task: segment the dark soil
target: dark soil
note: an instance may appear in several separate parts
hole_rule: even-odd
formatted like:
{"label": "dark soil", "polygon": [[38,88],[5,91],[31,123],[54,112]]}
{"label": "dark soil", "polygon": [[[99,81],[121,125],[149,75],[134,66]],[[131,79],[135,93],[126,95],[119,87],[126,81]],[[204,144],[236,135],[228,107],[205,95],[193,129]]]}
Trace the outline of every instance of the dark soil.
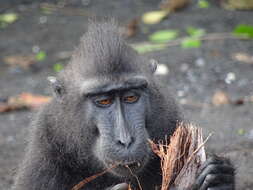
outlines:
{"label": "dark soil", "polygon": [[[233,100],[253,95],[253,64],[242,63],[232,59],[232,54],[239,52],[252,54],[253,40],[236,40],[228,39],[226,40],[210,41],[204,42],[200,48],[190,49],[183,49],[179,46],[171,47],[161,51],[146,54],[151,58],[157,59],[159,63],[166,64],[169,69],[169,74],[160,77],[164,84],[168,86],[180,104],[187,101],[187,105],[181,105],[185,117],[204,128],[205,133],[214,132],[208,143],[208,152],[229,156],[237,168],[237,189],[246,190],[253,189],[253,103],[246,103],[239,105],[228,104],[220,106],[213,106],[209,104],[215,91],[222,90]],[[4,29],[0,29],[0,97],[4,98],[24,92],[28,92],[46,95],[51,95],[46,79],[50,75],[56,75],[52,65],[59,62],[65,64],[68,60],[60,60],[55,57],[58,52],[73,50],[78,43],[79,39],[87,28],[88,18],[95,15],[99,18],[107,15],[115,17],[122,25],[126,25],[130,20],[141,15],[147,11],[157,9],[158,3],[154,0],[123,1],[113,0],[93,0],[87,5],[83,5],[77,0],[73,0],[66,6],[67,11],[58,10],[50,14],[44,14],[39,7],[40,1],[22,1],[16,0],[11,3],[7,1],[0,5],[0,12],[17,12],[20,16],[18,21]],[[140,23],[138,32],[135,37],[129,39],[129,43],[147,40],[147,35],[159,29],[177,29],[184,31],[188,25],[205,29],[208,33],[219,32],[230,32],[238,24],[253,24],[253,12],[247,11],[226,11],[214,3],[207,9],[201,9],[197,7],[195,1],[188,8],[170,15],[167,19],[156,25],[148,26]],[[0,190],[10,189],[16,169],[24,154],[25,145],[28,138],[29,128],[32,112],[28,111],[17,111],[0,115]],[[28,70],[8,66],[2,59],[6,56],[20,54],[26,55],[31,54],[34,46],[39,46],[39,48],[47,53],[47,58],[42,62],[38,63]],[[235,74],[235,80],[226,82],[228,72]],[[81,9],[84,15],[80,16],[77,10]]]}

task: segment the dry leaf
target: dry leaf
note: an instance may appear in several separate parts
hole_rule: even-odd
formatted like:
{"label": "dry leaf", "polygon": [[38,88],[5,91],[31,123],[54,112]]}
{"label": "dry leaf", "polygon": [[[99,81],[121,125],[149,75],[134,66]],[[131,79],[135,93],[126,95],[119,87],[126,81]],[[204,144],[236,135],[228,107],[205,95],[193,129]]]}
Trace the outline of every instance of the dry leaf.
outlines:
{"label": "dry leaf", "polygon": [[3,59],[8,65],[13,66],[18,66],[26,69],[30,67],[31,65],[36,63],[36,61],[35,56],[31,55],[26,56],[20,55],[11,55],[13,56],[8,56]]}
{"label": "dry leaf", "polygon": [[163,10],[168,10],[172,12],[173,12],[179,9],[183,8],[189,4],[190,0],[163,0],[160,5],[160,8]]}
{"label": "dry leaf", "polygon": [[169,11],[160,10],[158,11],[154,11],[148,12],[144,14],[143,13],[142,19],[143,23],[148,24],[156,24],[160,22],[169,14]]}
{"label": "dry leaf", "polygon": [[238,53],[236,53],[232,55],[233,60],[238,61],[249,64],[253,64],[253,56],[250,55],[246,53],[240,52]]}
{"label": "dry leaf", "polygon": [[237,105],[242,105],[246,103],[253,103],[253,96],[247,96],[240,98],[233,101],[232,100],[232,104]]}
{"label": "dry leaf", "polygon": [[238,105],[242,105],[246,102],[245,101],[244,99],[238,99],[234,101],[233,100],[233,104]]}
{"label": "dry leaf", "polygon": [[218,106],[230,103],[229,97],[228,96],[225,92],[221,91],[216,91],[212,98],[212,104],[216,106]]}
{"label": "dry leaf", "polygon": [[253,1],[251,0],[223,0],[221,4],[225,9],[236,10],[236,9],[241,10],[252,10],[253,8]]}
{"label": "dry leaf", "polygon": [[34,109],[39,107],[47,103],[51,100],[51,97],[39,95],[36,95],[28,93],[22,93],[22,94],[8,98],[9,99],[5,102],[0,103],[0,113],[23,109]]}
{"label": "dry leaf", "polygon": [[47,103],[51,100],[51,97],[39,95],[36,95],[28,93],[23,93],[14,98],[10,98],[8,102],[11,103],[23,104],[25,106],[32,109],[37,108]]}

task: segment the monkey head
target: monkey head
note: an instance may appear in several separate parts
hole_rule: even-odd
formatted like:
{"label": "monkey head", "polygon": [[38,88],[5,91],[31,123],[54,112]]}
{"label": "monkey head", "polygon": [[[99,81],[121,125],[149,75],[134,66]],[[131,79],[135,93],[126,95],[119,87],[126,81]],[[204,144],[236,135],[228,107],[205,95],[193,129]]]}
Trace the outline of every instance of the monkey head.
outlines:
{"label": "monkey head", "polygon": [[[96,27],[96,24],[92,25],[82,39],[80,46],[73,56],[70,64],[60,74],[58,79],[50,77],[50,79],[57,98],[62,106],[63,112],[69,112],[61,115],[67,115],[63,120],[67,121],[61,127],[68,125],[68,134],[64,134],[68,140],[72,139],[71,144],[77,144],[78,149],[82,154],[90,155],[88,159],[97,159],[98,163],[109,169],[112,165],[119,165],[111,171],[116,175],[121,176],[125,176],[129,174],[129,168],[135,172],[141,171],[150,158],[151,151],[147,141],[150,135],[147,129],[147,122],[151,116],[150,102],[151,92],[149,87],[152,83],[152,76],[156,68],[156,63],[153,61],[149,61],[140,56],[130,47],[126,44],[116,29],[105,23],[103,27]],[[80,143],[85,142],[85,145]]]}

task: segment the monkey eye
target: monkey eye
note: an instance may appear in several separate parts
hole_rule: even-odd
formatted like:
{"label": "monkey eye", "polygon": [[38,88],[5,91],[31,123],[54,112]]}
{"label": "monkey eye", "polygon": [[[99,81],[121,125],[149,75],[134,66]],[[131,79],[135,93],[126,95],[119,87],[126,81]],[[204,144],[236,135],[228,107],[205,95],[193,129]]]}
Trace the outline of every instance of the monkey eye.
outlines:
{"label": "monkey eye", "polygon": [[103,107],[110,106],[112,104],[113,100],[110,98],[103,98],[105,99],[101,99],[95,100],[96,105]]}
{"label": "monkey eye", "polygon": [[140,96],[134,95],[129,95],[131,96],[127,96],[123,98],[124,102],[129,103],[133,103],[137,101],[139,97]]}

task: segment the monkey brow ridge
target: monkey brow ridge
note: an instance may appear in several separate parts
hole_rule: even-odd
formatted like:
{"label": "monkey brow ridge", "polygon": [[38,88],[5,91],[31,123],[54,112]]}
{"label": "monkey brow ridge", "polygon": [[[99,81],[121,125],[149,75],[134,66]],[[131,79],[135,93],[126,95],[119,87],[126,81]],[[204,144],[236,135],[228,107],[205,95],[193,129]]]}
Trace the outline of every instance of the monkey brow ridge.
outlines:
{"label": "monkey brow ridge", "polygon": [[107,93],[112,91],[116,91],[125,90],[136,88],[143,88],[147,87],[148,83],[148,81],[145,77],[141,76],[136,76],[134,77],[133,77],[121,80],[120,81],[109,79],[108,78],[103,80],[93,79],[86,80],[82,85],[81,88],[82,94],[86,95],[84,96],[89,96],[94,95]]}

